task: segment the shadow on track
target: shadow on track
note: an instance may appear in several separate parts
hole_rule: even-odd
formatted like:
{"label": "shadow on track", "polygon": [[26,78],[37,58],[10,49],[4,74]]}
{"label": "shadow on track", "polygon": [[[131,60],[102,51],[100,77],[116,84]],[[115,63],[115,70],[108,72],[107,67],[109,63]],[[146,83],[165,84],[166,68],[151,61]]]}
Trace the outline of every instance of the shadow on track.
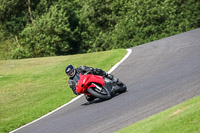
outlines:
{"label": "shadow on track", "polygon": [[87,102],[81,105],[82,106],[87,106],[93,104],[100,103],[105,101],[107,100],[103,100],[98,98],[90,102]]}
{"label": "shadow on track", "polygon": [[[87,106],[93,104],[95,104],[107,101],[112,99],[118,96],[118,95],[122,95],[124,93],[118,93],[114,96],[111,97],[113,98],[106,100],[104,100],[97,98],[94,100],[90,102],[87,102],[81,105],[82,106]],[[126,92],[128,92],[127,90]]]}

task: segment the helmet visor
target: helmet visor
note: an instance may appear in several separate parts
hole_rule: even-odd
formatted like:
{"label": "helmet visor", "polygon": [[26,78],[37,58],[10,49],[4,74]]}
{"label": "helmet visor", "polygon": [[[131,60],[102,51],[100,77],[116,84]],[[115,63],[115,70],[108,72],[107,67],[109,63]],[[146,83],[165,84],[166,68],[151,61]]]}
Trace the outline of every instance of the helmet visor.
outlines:
{"label": "helmet visor", "polygon": [[75,73],[73,69],[72,71],[71,71],[67,74],[71,77],[74,76]]}

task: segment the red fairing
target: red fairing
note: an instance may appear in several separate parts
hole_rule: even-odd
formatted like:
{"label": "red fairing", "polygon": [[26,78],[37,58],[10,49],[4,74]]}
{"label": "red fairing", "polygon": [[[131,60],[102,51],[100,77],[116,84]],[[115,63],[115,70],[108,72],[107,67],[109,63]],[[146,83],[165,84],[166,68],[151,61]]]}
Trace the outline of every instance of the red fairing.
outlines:
{"label": "red fairing", "polygon": [[80,79],[79,80],[77,83],[76,88],[77,93],[87,93],[87,90],[89,87],[90,84],[90,87],[97,87],[94,85],[90,83],[96,83],[101,84],[104,88],[104,80],[102,76],[93,75],[91,74],[83,75],[79,74]]}

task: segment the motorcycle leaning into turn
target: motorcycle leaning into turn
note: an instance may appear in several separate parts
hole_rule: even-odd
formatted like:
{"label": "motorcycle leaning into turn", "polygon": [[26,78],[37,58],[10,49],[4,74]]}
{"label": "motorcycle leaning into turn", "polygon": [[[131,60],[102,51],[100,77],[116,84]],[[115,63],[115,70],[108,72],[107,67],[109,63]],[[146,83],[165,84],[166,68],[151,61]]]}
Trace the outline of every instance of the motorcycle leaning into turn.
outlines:
{"label": "motorcycle leaning into turn", "polygon": [[118,80],[119,81],[115,82],[114,81],[107,78],[103,76],[96,75],[90,74],[89,72],[82,75],[81,73],[77,73],[75,76],[76,90],[78,94],[84,94],[87,100],[88,101],[92,101],[97,98],[104,100],[107,100],[111,98],[117,94],[123,93],[126,92],[127,88],[125,84],[122,82]]}

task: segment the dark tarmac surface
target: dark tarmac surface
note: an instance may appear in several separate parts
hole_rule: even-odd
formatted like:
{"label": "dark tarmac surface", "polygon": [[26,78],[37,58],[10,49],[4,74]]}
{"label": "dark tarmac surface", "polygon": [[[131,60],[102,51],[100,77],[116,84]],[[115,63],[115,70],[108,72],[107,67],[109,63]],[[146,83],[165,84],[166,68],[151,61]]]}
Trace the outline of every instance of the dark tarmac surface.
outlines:
{"label": "dark tarmac surface", "polygon": [[136,47],[132,48],[132,54],[116,69],[112,73],[127,85],[128,91],[107,101],[103,101],[97,100],[90,104],[82,97],[67,106],[40,120],[15,132],[18,133],[103,133],[110,133],[116,131],[133,123],[143,119],[189,99],[200,94],[200,29],[196,29],[185,33],[173,36],[156,41]]}

